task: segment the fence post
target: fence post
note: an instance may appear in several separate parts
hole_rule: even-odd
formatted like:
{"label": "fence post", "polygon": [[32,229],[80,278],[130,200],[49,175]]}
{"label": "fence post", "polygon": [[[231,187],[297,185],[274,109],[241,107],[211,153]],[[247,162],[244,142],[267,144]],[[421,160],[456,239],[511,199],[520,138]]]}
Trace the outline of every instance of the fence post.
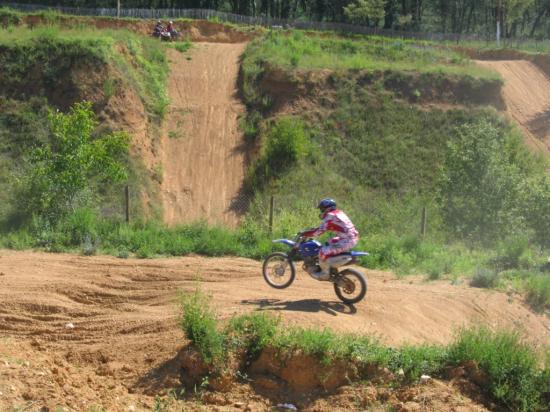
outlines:
{"label": "fence post", "polygon": [[127,184],[125,187],[124,193],[125,191],[125,219],[126,223],[129,223],[130,219],[129,206],[130,199],[129,198],[129,187]]}
{"label": "fence post", "polygon": [[272,235],[273,231],[273,223],[274,205],[274,197],[272,194],[270,197],[269,220],[269,234]]}
{"label": "fence post", "polygon": [[427,208],[425,207],[422,208],[421,223],[421,236],[424,238],[426,234],[427,220]]}

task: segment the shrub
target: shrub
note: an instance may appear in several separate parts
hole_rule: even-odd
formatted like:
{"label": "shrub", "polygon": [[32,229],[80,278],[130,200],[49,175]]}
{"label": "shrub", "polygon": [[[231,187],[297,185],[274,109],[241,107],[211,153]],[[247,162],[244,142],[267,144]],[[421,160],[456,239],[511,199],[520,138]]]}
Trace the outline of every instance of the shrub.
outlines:
{"label": "shrub", "polygon": [[307,135],[305,129],[305,124],[299,119],[290,117],[286,117],[278,120],[273,126],[268,134],[265,149],[265,155],[266,163],[270,171],[269,174],[273,176],[291,166],[297,162],[301,155],[305,153],[307,146]]}
{"label": "shrub", "polygon": [[16,25],[20,24],[21,20],[21,16],[18,12],[11,9],[2,7],[1,9],[0,7],[0,25],[4,28],[6,28],[11,25]]}
{"label": "shrub", "polygon": [[391,352],[391,355],[388,364],[389,368],[394,371],[402,369],[406,379],[411,380],[416,380],[423,374],[433,375],[439,373],[443,366],[446,360],[446,352],[443,347],[423,345],[418,347],[412,346],[405,346]]}
{"label": "shrub", "polygon": [[256,357],[268,344],[272,343],[274,337],[280,325],[280,318],[276,318],[270,314],[264,313],[252,313],[231,318],[228,325],[228,335],[234,338],[233,345],[247,348],[249,356]]}
{"label": "shrub", "polygon": [[126,134],[116,133],[92,140],[92,133],[97,124],[92,109],[91,103],[81,103],[73,106],[68,114],[58,113],[51,113],[49,117],[51,132],[51,142],[31,152],[26,173],[20,180],[18,205],[26,210],[28,216],[35,214],[55,224],[77,208],[89,205],[92,186],[92,178],[110,182],[123,181],[126,177],[126,171],[120,159],[127,152],[128,140]]}
{"label": "shrub", "polygon": [[475,329],[461,331],[455,343],[450,346],[448,357],[450,362],[458,365],[470,361],[475,361],[482,370],[487,373],[489,381],[487,389],[495,399],[499,400],[513,410],[530,411],[540,410],[544,406],[541,398],[544,388],[548,388],[550,381],[542,379],[545,375],[537,368],[538,361],[532,349],[521,341],[517,333],[504,331],[494,332],[482,327]]}
{"label": "shrub", "polygon": [[496,271],[488,269],[480,268],[476,272],[470,281],[470,285],[474,287],[483,288],[492,288],[496,286],[498,281],[498,274]]}
{"label": "shrub", "polygon": [[527,293],[526,300],[531,306],[537,310],[541,311],[546,309],[550,309],[550,275],[546,274],[535,274],[527,281],[526,286]]}
{"label": "shrub", "polygon": [[192,45],[191,41],[188,39],[184,40],[186,41],[180,42],[176,42],[173,47],[180,52],[183,53],[187,52],[191,47]]}
{"label": "shrub", "polygon": [[219,330],[216,316],[210,305],[209,298],[198,287],[194,293],[185,295],[181,293],[180,298],[182,314],[181,325],[187,337],[200,353],[207,364],[219,364],[225,357],[225,335]]}
{"label": "shrub", "polygon": [[486,120],[473,124],[462,125],[458,129],[458,139],[449,142],[444,171],[440,186],[441,204],[443,215],[450,229],[459,236],[489,242],[515,233],[521,226],[522,171],[520,165],[514,162],[512,154],[508,152],[507,140],[512,139]]}
{"label": "shrub", "polygon": [[523,236],[514,236],[497,245],[497,255],[492,259],[491,263],[494,268],[499,271],[511,269],[528,269],[533,266],[535,263],[530,252],[530,246],[527,237]]}

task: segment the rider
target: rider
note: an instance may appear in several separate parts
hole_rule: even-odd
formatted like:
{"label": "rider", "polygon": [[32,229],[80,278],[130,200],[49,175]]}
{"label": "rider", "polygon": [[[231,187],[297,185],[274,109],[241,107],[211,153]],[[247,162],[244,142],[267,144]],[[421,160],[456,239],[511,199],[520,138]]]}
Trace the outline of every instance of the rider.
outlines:
{"label": "rider", "polygon": [[312,274],[317,280],[328,280],[330,276],[330,264],[328,260],[331,257],[346,252],[355,246],[359,239],[359,234],[354,225],[346,214],[337,208],[336,202],[330,198],[325,198],[319,202],[318,207],[321,213],[320,217],[323,221],[321,225],[317,228],[308,230],[301,233],[301,236],[308,237],[317,237],[327,231],[336,232],[338,236],[331,238],[326,245],[321,248],[319,255],[319,263],[320,269]]}
{"label": "rider", "polygon": [[160,34],[164,31],[164,27],[161,21],[162,20],[158,20],[156,24],[154,29],[154,33],[160,36]]}
{"label": "rider", "polygon": [[169,21],[167,28],[167,30],[171,35],[175,35],[176,33],[176,31],[173,24],[173,21]]}

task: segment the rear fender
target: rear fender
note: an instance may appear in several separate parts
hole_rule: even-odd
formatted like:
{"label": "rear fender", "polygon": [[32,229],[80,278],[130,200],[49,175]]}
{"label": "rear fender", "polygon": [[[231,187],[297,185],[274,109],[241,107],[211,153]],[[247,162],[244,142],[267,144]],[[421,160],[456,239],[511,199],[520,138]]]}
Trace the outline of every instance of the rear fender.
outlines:
{"label": "rear fender", "polygon": [[351,250],[350,254],[352,258],[350,261],[345,264],[346,265],[352,265],[358,263],[361,257],[367,256],[371,255],[368,252],[352,251]]}
{"label": "rear fender", "polygon": [[343,255],[339,255],[328,258],[328,262],[330,266],[330,267],[337,268],[351,263],[354,259],[351,255],[347,254],[341,254]]}

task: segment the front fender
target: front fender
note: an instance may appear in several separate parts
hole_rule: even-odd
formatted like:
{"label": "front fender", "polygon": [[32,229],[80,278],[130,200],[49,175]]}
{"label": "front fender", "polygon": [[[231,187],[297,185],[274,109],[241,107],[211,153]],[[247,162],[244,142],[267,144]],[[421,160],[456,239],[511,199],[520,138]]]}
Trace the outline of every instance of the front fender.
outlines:
{"label": "front fender", "polygon": [[273,243],[281,243],[285,244],[290,247],[294,247],[296,244],[297,243],[293,241],[288,239],[275,239],[277,240],[272,240]]}

